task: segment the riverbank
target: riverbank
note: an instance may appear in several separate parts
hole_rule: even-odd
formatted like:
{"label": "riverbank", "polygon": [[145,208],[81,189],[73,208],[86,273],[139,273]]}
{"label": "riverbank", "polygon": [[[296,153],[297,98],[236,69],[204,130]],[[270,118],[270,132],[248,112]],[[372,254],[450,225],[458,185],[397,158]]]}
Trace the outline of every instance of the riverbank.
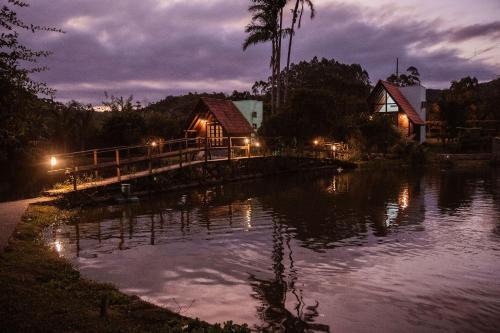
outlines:
{"label": "riverbank", "polygon": [[0,257],[0,326],[5,333],[16,332],[248,332],[248,328],[226,323],[223,327],[184,317],[179,313],[175,313],[143,301],[137,297],[125,295],[109,284],[97,283],[83,278],[64,258],[60,258],[54,249],[48,248],[41,237],[42,229],[50,225],[62,223],[71,223],[72,219],[77,218],[74,212],[66,210],[47,204],[36,204],[29,207],[21,222],[17,226],[8,246]]}

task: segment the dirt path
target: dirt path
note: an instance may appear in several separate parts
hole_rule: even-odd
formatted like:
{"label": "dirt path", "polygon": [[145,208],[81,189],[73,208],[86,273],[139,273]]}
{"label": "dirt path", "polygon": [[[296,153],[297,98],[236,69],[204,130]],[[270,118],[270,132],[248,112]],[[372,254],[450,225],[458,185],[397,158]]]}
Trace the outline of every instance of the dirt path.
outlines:
{"label": "dirt path", "polygon": [[27,208],[30,204],[40,202],[48,201],[53,200],[53,198],[45,197],[40,197],[36,198],[28,199],[0,203],[0,254],[7,244],[9,239]]}

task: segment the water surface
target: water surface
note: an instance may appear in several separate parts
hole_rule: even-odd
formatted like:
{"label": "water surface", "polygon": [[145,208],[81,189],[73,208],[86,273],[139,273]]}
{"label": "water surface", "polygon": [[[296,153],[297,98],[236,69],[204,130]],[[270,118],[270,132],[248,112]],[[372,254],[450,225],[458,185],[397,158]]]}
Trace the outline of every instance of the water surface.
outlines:
{"label": "water surface", "polygon": [[336,175],[300,175],[219,186],[208,189],[151,197],[138,204],[120,205],[83,210],[79,224],[62,226],[47,232],[51,243],[63,256],[69,258],[86,277],[114,284],[124,291],[183,314],[212,322],[232,320],[262,331],[319,332],[498,332],[500,325],[500,178],[498,172],[486,169],[465,171],[370,171]]}

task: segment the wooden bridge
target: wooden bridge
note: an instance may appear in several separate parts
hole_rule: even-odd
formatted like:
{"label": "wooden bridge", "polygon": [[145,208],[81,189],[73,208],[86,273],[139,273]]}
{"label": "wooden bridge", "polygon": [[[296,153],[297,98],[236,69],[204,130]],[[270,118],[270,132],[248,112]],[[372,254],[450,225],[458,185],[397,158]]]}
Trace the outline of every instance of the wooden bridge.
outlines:
{"label": "wooden bridge", "polygon": [[[242,137],[197,137],[163,141],[165,140],[152,141],[147,144],[132,146],[123,146],[89,150],[63,154],[52,155],[48,160],[49,174],[65,181],[44,193],[48,195],[57,195],[65,193],[116,184],[138,178],[146,177],[172,170],[203,163],[218,162],[223,160],[244,159],[259,157],[273,153],[268,145],[254,138]],[[328,143],[317,144],[316,140],[306,153],[303,149],[300,155],[306,154],[310,157],[322,158],[329,157],[341,157],[345,150],[342,144]]]}

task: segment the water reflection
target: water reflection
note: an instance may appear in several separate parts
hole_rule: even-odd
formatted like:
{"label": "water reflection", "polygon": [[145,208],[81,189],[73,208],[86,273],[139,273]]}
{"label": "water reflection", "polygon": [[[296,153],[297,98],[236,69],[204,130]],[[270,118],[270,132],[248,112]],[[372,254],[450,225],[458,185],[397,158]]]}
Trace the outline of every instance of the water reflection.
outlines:
{"label": "water reflection", "polygon": [[[47,238],[59,253],[72,259],[85,276],[117,284],[121,289],[163,306],[189,306],[191,315],[210,321],[234,320],[249,323],[259,331],[319,332],[386,331],[426,331],[433,329],[479,328],[486,330],[498,321],[500,313],[500,284],[496,278],[500,274],[499,261],[499,176],[491,170],[484,173],[427,173],[384,171],[326,176],[300,176],[218,186],[208,189],[164,196],[136,204],[103,207],[86,210],[78,223],[47,231]],[[384,319],[385,313],[391,313],[392,321],[388,324]]]}

